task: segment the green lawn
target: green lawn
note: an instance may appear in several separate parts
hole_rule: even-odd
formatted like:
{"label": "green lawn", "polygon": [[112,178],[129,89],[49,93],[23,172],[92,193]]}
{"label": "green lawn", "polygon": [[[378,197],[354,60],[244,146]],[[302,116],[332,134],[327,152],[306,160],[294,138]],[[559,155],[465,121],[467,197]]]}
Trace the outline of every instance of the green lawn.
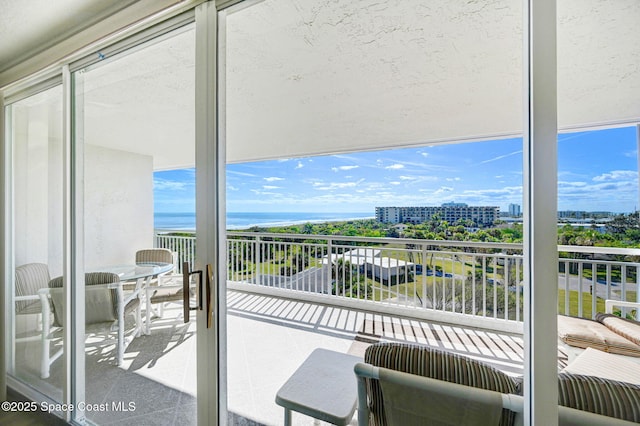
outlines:
{"label": "green lawn", "polygon": [[[574,290],[570,290],[569,295],[569,315],[577,317],[578,315],[578,311],[579,299],[578,292]],[[592,318],[592,295],[587,292],[582,292],[583,313],[582,317],[588,318]],[[558,313],[565,314],[565,290],[560,289],[558,295]],[[596,301],[596,312],[605,312],[605,305],[604,300],[598,297]]]}

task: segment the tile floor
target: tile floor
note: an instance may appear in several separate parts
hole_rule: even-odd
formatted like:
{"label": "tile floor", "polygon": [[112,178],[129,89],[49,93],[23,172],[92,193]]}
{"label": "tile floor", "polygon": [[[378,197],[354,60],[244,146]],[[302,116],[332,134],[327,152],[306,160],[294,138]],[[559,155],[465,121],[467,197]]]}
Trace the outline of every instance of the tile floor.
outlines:
{"label": "tile floor", "polygon": [[[522,374],[523,337],[401,318],[229,290],[227,325],[227,379],[229,423],[233,425],[282,425],[284,420],[282,407],[275,404],[275,395],[280,387],[315,348],[324,348],[361,356],[368,345],[376,341],[403,341],[429,345],[467,355],[488,362],[513,375]],[[113,425],[135,424],[140,425],[182,425],[194,423],[196,402],[195,323],[183,324],[179,318],[179,309],[167,309],[165,318],[153,320],[151,335],[138,337],[127,347],[124,365],[119,368],[113,365],[113,347],[87,347],[86,370],[87,403],[134,402],[136,411],[89,412],[87,417],[98,424]],[[54,363],[50,379],[39,380],[36,367],[39,361],[38,342],[18,345],[17,370],[20,376],[57,398],[61,398],[62,362]],[[294,413],[293,424],[302,426],[316,424],[313,419]]]}

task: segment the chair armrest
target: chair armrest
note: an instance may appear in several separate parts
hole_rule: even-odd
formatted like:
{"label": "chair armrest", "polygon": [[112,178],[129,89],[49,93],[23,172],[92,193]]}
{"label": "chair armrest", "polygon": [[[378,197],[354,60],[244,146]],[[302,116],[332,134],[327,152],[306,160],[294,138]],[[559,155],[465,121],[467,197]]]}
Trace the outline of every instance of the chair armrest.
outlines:
{"label": "chair armrest", "polygon": [[51,306],[49,302],[50,292],[50,288],[42,288],[38,290],[38,297],[40,298],[42,309],[42,333],[43,339],[47,339],[51,325],[51,319],[50,321],[51,313]]}
{"label": "chair armrest", "polygon": [[623,301],[615,300],[607,299],[609,300],[605,300],[605,312],[609,314],[613,314],[613,308],[614,306],[623,307],[629,307],[633,308],[640,309],[640,302]]}
{"label": "chair armrest", "polygon": [[14,300],[15,302],[22,301],[39,300],[42,298],[37,294],[32,295],[16,296],[15,296]]}

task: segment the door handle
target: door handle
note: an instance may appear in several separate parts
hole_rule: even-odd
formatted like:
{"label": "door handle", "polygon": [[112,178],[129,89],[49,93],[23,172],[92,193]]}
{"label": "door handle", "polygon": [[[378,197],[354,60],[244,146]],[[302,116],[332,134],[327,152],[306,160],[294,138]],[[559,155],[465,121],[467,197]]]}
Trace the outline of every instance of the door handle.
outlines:
{"label": "door handle", "polygon": [[[190,271],[190,267],[188,262],[183,262],[183,312],[184,322],[188,323],[190,319],[190,310],[203,310],[204,305],[206,305],[207,324],[207,328],[211,328],[213,324],[213,315],[212,291],[213,273],[211,264],[207,264],[205,280],[203,289],[202,270]],[[197,307],[191,307],[189,301],[190,297],[190,277],[195,274],[198,275],[198,282]]]}
{"label": "door handle", "polygon": [[213,273],[211,264],[207,264],[206,277],[206,304],[207,324],[207,328],[211,328],[213,324],[213,315],[212,308],[213,310],[212,296],[211,298],[212,291]]}
{"label": "door handle", "polygon": [[[202,310],[202,270],[190,271],[190,267],[188,262],[183,262],[183,267],[182,271],[183,277],[183,313],[184,323],[188,323],[190,319],[190,311],[198,309]],[[198,275],[198,283],[197,287],[198,289],[197,302],[198,306],[194,307],[190,306],[190,277],[195,274]]]}

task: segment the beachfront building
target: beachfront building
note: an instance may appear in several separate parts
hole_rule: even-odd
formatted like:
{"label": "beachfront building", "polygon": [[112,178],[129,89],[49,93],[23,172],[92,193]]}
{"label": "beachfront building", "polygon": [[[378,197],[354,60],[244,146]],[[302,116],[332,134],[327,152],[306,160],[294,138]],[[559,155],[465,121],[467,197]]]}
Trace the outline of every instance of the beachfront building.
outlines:
{"label": "beachfront building", "polygon": [[461,203],[451,203],[436,207],[375,207],[375,217],[377,221],[384,223],[406,223],[419,224],[431,220],[435,216],[452,224],[462,220],[466,220],[470,221],[475,225],[484,227],[493,225],[499,217],[499,207],[491,206],[471,206]]}
{"label": "beachfront building", "polygon": [[515,204],[511,203],[513,204],[509,204],[508,211],[509,209],[509,216],[512,217],[520,217],[521,215],[521,207],[519,204]]}

